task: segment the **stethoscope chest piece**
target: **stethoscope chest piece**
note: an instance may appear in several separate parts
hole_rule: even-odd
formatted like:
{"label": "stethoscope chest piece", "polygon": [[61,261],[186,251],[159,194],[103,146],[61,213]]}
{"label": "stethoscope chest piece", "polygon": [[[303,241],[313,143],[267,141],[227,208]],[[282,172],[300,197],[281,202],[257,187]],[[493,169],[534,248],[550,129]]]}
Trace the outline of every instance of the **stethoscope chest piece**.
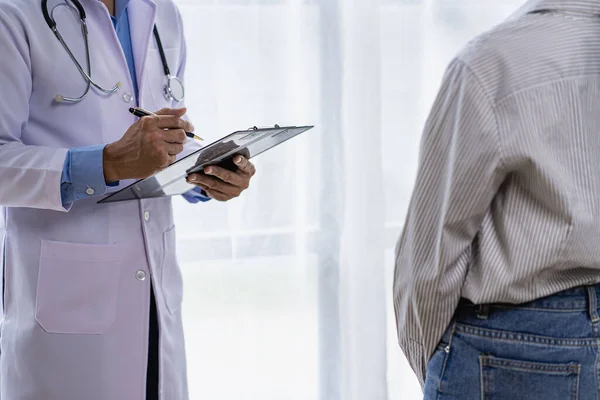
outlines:
{"label": "stethoscope chest piece", "polygon": [[167,80],[167,83],[164,88],[164,95],[166,100],[170,101],[174,100],[176,102],[182,102],[185,97],[185,89],[183,84],[181,80],[177,77],[169,76]]}

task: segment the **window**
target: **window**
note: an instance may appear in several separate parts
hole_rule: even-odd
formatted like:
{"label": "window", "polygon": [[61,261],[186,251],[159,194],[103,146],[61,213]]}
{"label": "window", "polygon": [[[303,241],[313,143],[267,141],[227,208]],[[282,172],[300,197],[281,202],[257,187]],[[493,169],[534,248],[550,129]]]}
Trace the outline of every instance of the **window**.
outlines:
{"label": "window", "polygon": [[175,207],[180,262],[185,280],[184,313],[191,399],[238,400],[334,400],[419,399],[421,392],[396,343],[396,337],[391,298],[393,251],[406,212],[416,171],[421,130],[448,61],[469,39],[503,19],[524,2],[520,0],[484,1],[352,0],[176,0],[183,15],[188,43],[187,89],[190,114],[200,135],[211,141],[237,129],[255,126],[315,124],[317,128],[254,160],[259,171],[249,192],[227,204],[214,202],[194,206],[176,198]]}

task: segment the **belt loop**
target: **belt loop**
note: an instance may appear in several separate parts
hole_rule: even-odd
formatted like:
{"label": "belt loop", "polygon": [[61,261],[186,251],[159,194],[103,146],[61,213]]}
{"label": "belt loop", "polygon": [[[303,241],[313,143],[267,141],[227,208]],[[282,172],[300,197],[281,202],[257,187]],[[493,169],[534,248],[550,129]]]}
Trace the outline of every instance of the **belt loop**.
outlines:
{"label": "belt loop", "polygon": [[482,304],[484,305],[479,305],[477,311],[477,318],[483,320],[487,320],[489,316],[490,310],[490,308],[488,304]]}
{"label": "belt loop", "polygon": [[598,313],[598,306],[597,301],[596,286],[588,286],[586,288],[588,295],[588,306],[589,310],[588,310],[590,318],[593,323],[600,321],[600,317]]}

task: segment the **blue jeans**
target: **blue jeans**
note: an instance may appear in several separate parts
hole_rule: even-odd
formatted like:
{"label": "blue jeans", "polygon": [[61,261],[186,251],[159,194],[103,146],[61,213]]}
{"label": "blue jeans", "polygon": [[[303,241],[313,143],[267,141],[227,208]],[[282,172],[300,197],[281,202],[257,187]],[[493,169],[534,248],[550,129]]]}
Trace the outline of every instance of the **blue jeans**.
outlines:
{"label": "blue jeans", "polygon": [[428,364],[425,388],[425,400],[544,400],[599,399],[600,371],[600,320],[598,309],[600,294],[600,285],[569,290],[559,294],[520,305],[503,305],[499,304],[476,306],[463,299],[450,326]]}

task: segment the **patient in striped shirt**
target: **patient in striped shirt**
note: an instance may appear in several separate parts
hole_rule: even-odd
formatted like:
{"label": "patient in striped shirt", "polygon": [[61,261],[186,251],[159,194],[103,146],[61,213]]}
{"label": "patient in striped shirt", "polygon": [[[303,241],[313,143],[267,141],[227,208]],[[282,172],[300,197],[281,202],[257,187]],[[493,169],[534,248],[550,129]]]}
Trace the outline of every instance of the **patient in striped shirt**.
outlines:
{"label": "patient in striped shirt", "polygon": [[425,399],[537,399],[595,399],[599,398],[600,344],[599,288],[600,278],[600,0],[530,0],[509,20],[470,42],[449,65],[422,139],[419,172],[405,226],[397,247],[394,294],[399,343],[423,386]]}

